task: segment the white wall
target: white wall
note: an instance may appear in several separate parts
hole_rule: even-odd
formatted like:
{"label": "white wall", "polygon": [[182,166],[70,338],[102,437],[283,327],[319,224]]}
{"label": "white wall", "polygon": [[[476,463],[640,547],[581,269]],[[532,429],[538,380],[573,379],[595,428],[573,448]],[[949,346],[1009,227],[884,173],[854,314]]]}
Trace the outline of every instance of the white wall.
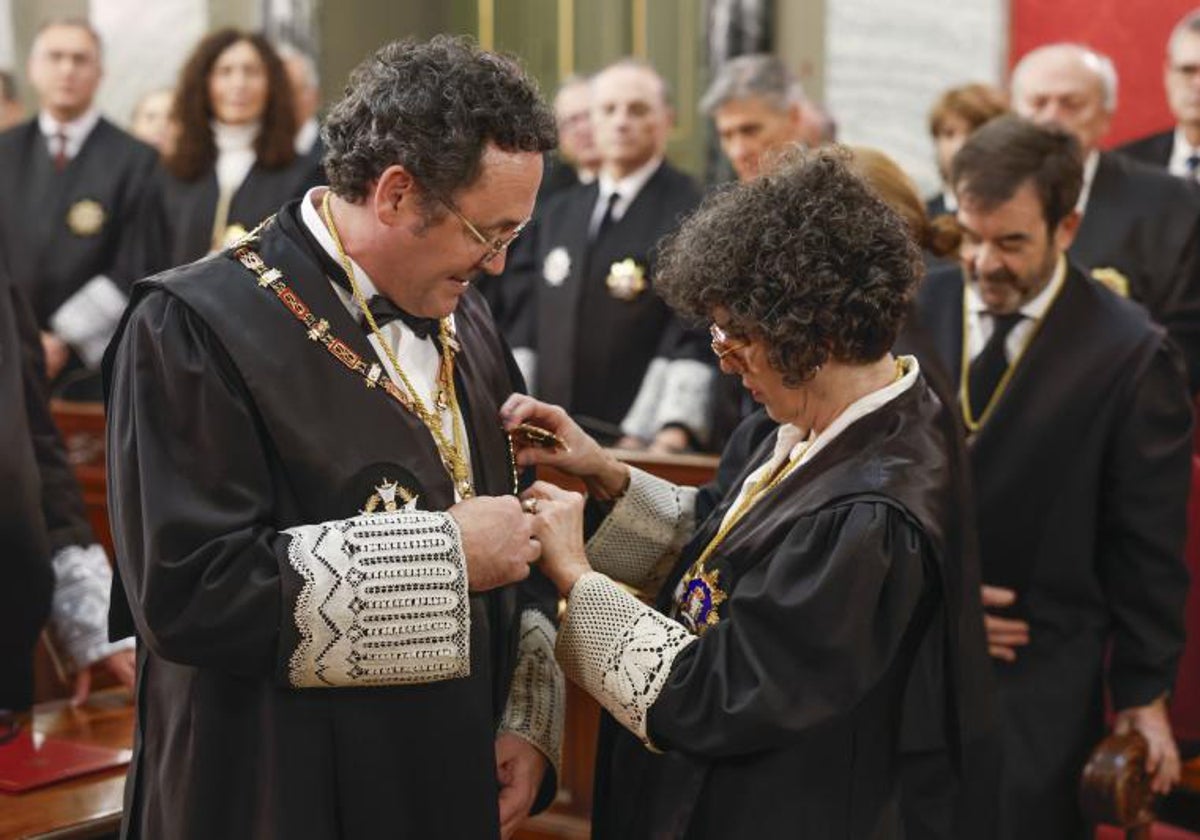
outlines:
{"label": "white wall", "polygon": [[89,0],[89,17],[105,42],[105,77],[98,96],[98,104],[102,112],[119,125],[126,126],[135,103],[146,91],[174,85],[180,67],[197,40],[207,31],[209,24],[208,1],[202,0]]}
{"label": "white wall", "polygon": [[14,38],[14,25],[13,10],[11,0],[0,0],[0,69],[11,70],[15,69],[16,61]]}
{"label": "white wall", "polygon": [[1002,83],[1007,53],[1007,0],[825,0],[825,100],[837,119],[841,142],[875,147],[889,154],[916,179],[924,194],[937,190],[938,180],[926,124],[928,108],[943,89],[968,82]]}

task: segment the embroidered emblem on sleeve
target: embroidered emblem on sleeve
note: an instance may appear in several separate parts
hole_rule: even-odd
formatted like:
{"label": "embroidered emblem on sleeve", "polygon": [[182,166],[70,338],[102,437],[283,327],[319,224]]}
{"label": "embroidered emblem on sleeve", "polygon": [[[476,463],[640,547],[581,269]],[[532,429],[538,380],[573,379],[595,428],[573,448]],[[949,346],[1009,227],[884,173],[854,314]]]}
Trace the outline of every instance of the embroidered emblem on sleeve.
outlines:
{"label": "embroidered emblem on sleeve", "polygon": [[289,678],[296,687],[388,685],[431,682],[470,675],[468,585],[458,526],[446,512],[401,511],[394,513],[379,513],[290,529],[289,562],[305,582],[293,610],[300,641],[289,662]]}
{"label": "embroidered emblem on sleeve", "polygon": [[556,649],[556,654],[565,674],[588,692],[619,722],[636,735],[651,749],[655,749],[648,736],[646,722],[647,713],[660,694],[677,655],[696,639],[680,625],[640,602],[603,575],[588,572],[572,588]]}
{"label": "embroidered emblem on sleeve", "polygon": [[541,611],[530,609],[521,614],[518,657],[500,730],[515,734],[537,747],[555,768],[556,774],[560,772],[565,709],[565,679],[553,656],[557,632],[551,621]]}

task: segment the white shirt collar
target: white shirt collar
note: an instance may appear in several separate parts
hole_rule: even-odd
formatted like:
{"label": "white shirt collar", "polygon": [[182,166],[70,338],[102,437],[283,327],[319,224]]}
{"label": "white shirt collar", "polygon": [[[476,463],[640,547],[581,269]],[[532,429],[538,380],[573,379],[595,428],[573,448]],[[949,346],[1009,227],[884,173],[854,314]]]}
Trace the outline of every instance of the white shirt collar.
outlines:
{"label": "white shirt collar", "polygon": [[[1020,307],[1019,312],[1031,321],[1038,321],[1044,316],[1065,280],[1067,263],[1065,256],[1060,254],[1051,278],[1045,287],[1033,298]],[[980,296],[976,285],[968,282],[964,285],[967,305],[971,313],[976,316],[990,314]]]}
{"label": "white shirt collar", "polygon": [[1099,162],[1099,152],[1093,149],[1084,161],[1083,182],[1079,198],[1077,202],[1076,208],[1081,215],[1085,212],[1090,193]]}
{"label": "white shirt collar", "polygon": [[899,378],[882,388],[865,395],[852,403],[819,434],[809,444],[807,432],[791,424],[782,424],[779,428],[772,457],[747,477],[739,491],[739,496],[727,511],[723,525],[740,505],[742,499],[763,475],[771,473],[793,458],[798,458],[794,469],[802,467],[856,421],[876,411],[908,390],[913,386],[920,371],[919,364],[915,356],[903,356],[896,359],[903,372]]}
{"label": "white shirt collar", "polygon": [[610,195],[614,192],[620,193],[621,198],[618,204],[620,211],[614,206],[614,218],[619,218],[649,180],[662,164],[664,159],[660,156],[656,156],[635,171],[618,180],[602,170],[598,177],[600,203],[606,203]]}
{"label": "white shirt collar", "polygon": [[[317,208],[315,198],[329,188],[322,186],[310,188],[301,202],[301,220],[335,263],[341,265],[341,259],[336,245]],[[355,281],[367,301],[378,292],[366,271],[348,254],[347,258],[355,273]],[[357,320],[359,313],[354,301],[344,296],[343,301],[351,313]],[[334,283],[335,288],[340,292],[345,291]]]}
{"label": "white shirt collar", "polygon": [[956,213],[958,206],[957,196],[952,189],[944,189],[942,193],[943,202],[947,213],[952,214]]}
{"label": "white shirt collar", "polygon": [[1185,132],[1181,126],[1176,126],[1171,155],[1168,165],[1168,171],[1173,175],[1184,177],[1189,177],[1187,162],[1192,155],[1200,154],[1200,148],[1194,147],[1188,142]]}
{"label": "white shirt collar", "polygon": [[[67,157],[72,158],[78,154],[84,143],[101,118],[100,112],[93,107],[74,120],[62,124],[44,110],[40,111],[38,118],[39,129],[48,142],[52,143],[55,136],[61,131],[67,138]],[[51,145],[51,154],[57,151]]]}

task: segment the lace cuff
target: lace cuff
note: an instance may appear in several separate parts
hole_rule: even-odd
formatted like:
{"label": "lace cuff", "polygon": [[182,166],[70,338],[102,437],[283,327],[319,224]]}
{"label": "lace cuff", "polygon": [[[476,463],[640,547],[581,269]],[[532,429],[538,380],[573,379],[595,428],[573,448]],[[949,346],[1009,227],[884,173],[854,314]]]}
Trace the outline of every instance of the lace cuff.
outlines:
{"label": "lace cuff", "polygon": [[425,683],[468,676],[470,672],[469,643],[470,621],[466,564],[457,523],[446,513],[407,511],[367,515],[290,529],[289,562],[304,582],[293,609],[300,641],[289,662],[289,680],[296,687],[363,686]]}
{"label": "lace cuff", "polygon": [[655,592],[694,528],[695,488],[679,486],[632,467],[629,487],[586,545],[586,552],[590,563],[594,569],[626,584],[650,592]]}
{"label": "lace cuff", "polygon": [[556,655],[566,675],[590,694],[619,722],[636,735],[653,751],[646,729],[647,714],[663,688],[674,660],[680,651],[696,640],[682,626],[643,604],[600,573],[589,573],[582,576],[572,589],[556,647]]}
{"label": "lace cuff", "polygon": [[565,709],[565,679],[553,656],[557,632],[551,621],[540,611],[528,608],[521,615],[517,664],[512,678],[509,695],[500,727],[500,732],[509,732],[529,742],[545,755],[560,779]]}
{"label": "lace cuff", "polygon": [[118,325],[127,304],[127,297],[107,276],[99,275],[91,280],[59,307],[49,320],[50,328],[65,341],[73,347],[89,368],[99,367],[104,352]]}
{"label": "lace cuff", "polygon": [[657,403],[653,423],[654,433],[669,424],[678,424],[691,431],[698,440],[704,442],[709,440],[715,372],[712,367],[701,362],[688,359],[675,359],[668,363],[663,374],[661,397]]}
{"label": "lace cuff", "polygon": [[101,546],[94,544],[86,547],[76,545],[68,546],[56,553],[52,560],[55,577],[55,584],[50,617],[51,636],[57,652],[65,657],[70,670],[79,671],[117,652],[134,646],[131,639],[109,643],[107,621],[112,574],[106,554]]}

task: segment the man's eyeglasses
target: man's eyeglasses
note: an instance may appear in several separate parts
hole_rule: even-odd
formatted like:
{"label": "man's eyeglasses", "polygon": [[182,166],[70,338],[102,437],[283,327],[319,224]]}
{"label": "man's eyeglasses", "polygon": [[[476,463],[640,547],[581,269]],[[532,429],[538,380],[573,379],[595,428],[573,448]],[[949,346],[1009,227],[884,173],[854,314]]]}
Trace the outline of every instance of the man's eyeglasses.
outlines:
{"label": "man's eyeglasses", "polygon": [[526,227],[531,219],[527,219],[506,235],[491,239],[485,236],[477,227],[458,211],[456,207],[448,200],[439,196],[438,199],[463,225],[478,242],[486,248],[477,265],[487,264],[507,249]]}
{"label": "man's eyeglasses", "polygon": [[722,327],[713,322],[709,328],[711,339],[711,349],[720,362],[733,353],[748,346],[750,342],[731,338]]}

